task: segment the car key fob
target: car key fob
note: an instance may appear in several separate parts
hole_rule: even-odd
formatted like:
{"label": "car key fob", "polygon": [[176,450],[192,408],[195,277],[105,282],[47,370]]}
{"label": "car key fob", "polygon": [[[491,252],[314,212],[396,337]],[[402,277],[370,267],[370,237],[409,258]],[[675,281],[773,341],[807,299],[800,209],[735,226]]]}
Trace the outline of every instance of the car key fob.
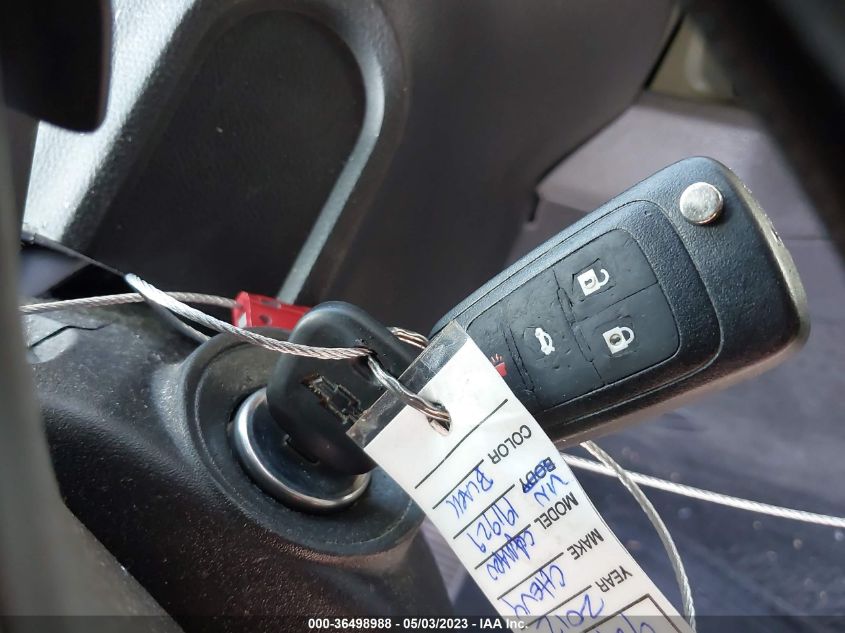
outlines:
{"label": "car key fob", "polygon": [[691,158],[672,165],[648,178],[552,238],[491,280],[441,319],[433,333],[452,320],[461,323],[511,388],[554,440],[571,444],[619,429],[630,422],[683,404],[688,396],[726,386],[773,366],[801,346],[810,332],[804,291],[790,256],[763,211],[737,177],[721,164],[709,158]]}

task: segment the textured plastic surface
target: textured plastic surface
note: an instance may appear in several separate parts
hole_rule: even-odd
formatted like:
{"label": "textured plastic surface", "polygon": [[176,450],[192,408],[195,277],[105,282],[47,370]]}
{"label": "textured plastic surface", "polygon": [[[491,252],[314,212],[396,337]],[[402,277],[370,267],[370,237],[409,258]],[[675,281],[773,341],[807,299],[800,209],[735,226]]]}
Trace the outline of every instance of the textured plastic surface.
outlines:
{"label": "textured plastic surface", "polygon": [[[166,288],[187,288],[231,296],[243,287],[271,296],[284,285],[283,301],[312,305],[333,298],[361,305],[384,321],[421,330],[503,265],[514,232],[533,211],[535,185],[549,167],[614,118],[636,97],[659,55],[674,12],[671,0],[652,0],[645,11],[640,0],[594,0],[590,2],[471,0],[433,4],[411,0],[352,2],[345,0],[175,0],[165,3],[115,0],[114,82],[105,124],[94,134],[83,137],[48,128],[39,131],[26,226]],[[472,264],[466,262],[465,240],[475,241]]]}
{"label": "textured plastic surface", "polygon": [[[520,370],[526,384],[517,394],[555,440],[574,443],[613,430],[664,407],[677,406],[684,395],[727,384],[776,364],[805,341],[809,329],[804,293],[791,259],[759,206],[731,172],[714,160],[694,157],[672,165],[626,192],[519,260],[444,317],[434,331],[453,318],[473,330],[476,317],[504,299],[505,305],[528,281],[553,269],[565,289],[557,291],[560,304],[572,325],[575,342],[597,371],[603,386],[584,393],[581,372],[572,370],[574,389],[559,406],[552,406],[548,373],[524,361],[507,327],[500,327],[497,339],[489,316],[483,321],[485,333],[476,340],[487,354],[507,356]],[[718,222],[704,226],[692,225],[681,216],[677,200],[688,185],[702,180],[720,188],[726,206]],[[627,269],[633,282],[610,286],[611,277]],[[559,382],[562,393],[572,388],[564,367]],[[641,269],[640,253],[650,265],[655,282]],[[639,246],[625,242],[613,245],[622,230]],[[535,342],[553,345],[538,329]],[[572,296],[580,287],[582,300]],[[546,383],[534,379],[537,370]],[[579,277],[589,269],[596,275]],[[598,286],[606,280],[606,290]]]}
{"label": "textured plastic surface", "polygon": [[265,385],[278,355],[219,336],[192,352],[192,344],[162,324],[143,306],[81,314],[67,313],[27,318],[29,354],[61,492],[70,509],[186,630],[280,630],[286,622],[261,617],[296,614],[319,615],[448,613],[451,608],[429,552],[417,534],[422,514],[386,475],[375,473],[367,491],[353,506],[329,517],[309,515],[286,508],[255,486],[233,455],[226,428],[243,398]]}
{"label": "textured plastic surface", "polygon": [[[32,371],[27,365],[18,303],[20,299],[16,257],[18,233],[6,132],[6,107],[0,104],[0,328],[4,334],[0,352],[0,432],[4,436],[0,448],[0,601],[3,617],[3,630],[69,630],[76,627],[70,620],[53,616],[156,616],[141,619],[151,633],[175,633],[179,630],[147,592],[64,504],[53,470],[35,395]],[[45,323],[45,327],[29,336],[47,340],[62,329]]]}

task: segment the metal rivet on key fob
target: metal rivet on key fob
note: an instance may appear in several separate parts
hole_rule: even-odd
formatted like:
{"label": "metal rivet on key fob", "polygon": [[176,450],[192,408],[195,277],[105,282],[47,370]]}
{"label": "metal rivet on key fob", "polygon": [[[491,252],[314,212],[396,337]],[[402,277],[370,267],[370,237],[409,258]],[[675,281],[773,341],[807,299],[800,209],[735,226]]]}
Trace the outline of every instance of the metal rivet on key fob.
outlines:
{"label": "metal rivet on key fob", "polygon": [[712,222],[720,215],[723,208],[723,198],[718,189],[709,183],[697,182],[687,187],[683,192],[680,198],[680,209],[683,216],[691,223],[702,225]]}

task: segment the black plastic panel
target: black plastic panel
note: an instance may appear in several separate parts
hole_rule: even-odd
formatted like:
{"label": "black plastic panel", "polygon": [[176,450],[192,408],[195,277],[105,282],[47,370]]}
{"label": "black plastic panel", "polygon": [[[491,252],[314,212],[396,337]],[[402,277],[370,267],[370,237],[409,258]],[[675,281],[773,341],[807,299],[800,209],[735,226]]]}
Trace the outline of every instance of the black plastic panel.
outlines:
{"label": "black plastic panel", "polygon": [[535,210],[535,185],[555,163],[613,119],[635,98],[658,56],[673,15],[674,3],[607,0],[584,2],[477,0],[439,3],[437,11],[425,11],[426,4],[413,1],[384,3],[408,57],[413,89],[404,136],[382,186],[352,244],[350,260],[342,262],[333,278],[319,276],[319,268],[300,296],[307,301],[341,299],[362,305],[383,321],[425,330],[447,309],[502,268],[517,231]]}
{"label": "black plastic panel", "polygon": [[384,322],[425,330],[448,307],[502,266],[517,229],[534,210],[536,184],[552,165],[613,119],[636,97],[658,57],[673,16],[673,1],[655,0],[645,10],[639,0],[556,1],[470,0],[432,3],[409,0],[355,4],[345,0],[191,0],[186,9],[149,12],[128,1],[117,14],[113,100],[103,128],[85,139],[45,129],[38,140],[26,226],[125,270],[131,270],[162,286],[228,294],[250,289],[307,304],[340,298],[362,306]]}
{"label": "black plastic panel", "polygon": [[349,49],[329,28],[312,18],[294,12],[268,11],[245,16],[207,44],[201,63],[175,95],[167,97],[176,110],[168,116],[166,108],[154,114],[161,128],[150,141],[143,167],[127,180],[102,218],[87,253],[122,270],[138,272],[171,288],[188,288],[233,295],[241,288],[273,296],[313,225],[361,131],[365,99],[360,72]]}
{"label": "black plastic panel", "polygon": [[350,507],[327,517],[300,512],[275,501],[253,483],[234,456],[226,429],[242,399],[265,385],[278,355],[219,336],[192,352],[194,346],[142,306],[83,314],[67,312],[27,319],[29,354],[59,485],[68,507],[187,631],[283,631],[300,624],[279,618],[290,615],[445,614],[451,609],[432,557],[418,533],[421,512],[391,478],[377,471],[364,495]]}

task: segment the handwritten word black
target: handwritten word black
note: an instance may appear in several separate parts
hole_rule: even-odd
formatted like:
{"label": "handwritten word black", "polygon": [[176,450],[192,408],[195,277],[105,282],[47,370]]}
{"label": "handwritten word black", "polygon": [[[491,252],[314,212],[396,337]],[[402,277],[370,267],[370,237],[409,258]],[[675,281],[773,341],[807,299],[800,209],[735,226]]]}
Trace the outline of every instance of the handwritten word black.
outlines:
{"label": "handwritten word black", "polygon": [[493,486],[494,481],[483,472],[480,465],[471,473],[472,477],[462,486],[456,489],[450,498],[446,499],[446,502],[455,512],[456,519],[462,516],[470,505],[477,497],[481,493],[488,491]]}

